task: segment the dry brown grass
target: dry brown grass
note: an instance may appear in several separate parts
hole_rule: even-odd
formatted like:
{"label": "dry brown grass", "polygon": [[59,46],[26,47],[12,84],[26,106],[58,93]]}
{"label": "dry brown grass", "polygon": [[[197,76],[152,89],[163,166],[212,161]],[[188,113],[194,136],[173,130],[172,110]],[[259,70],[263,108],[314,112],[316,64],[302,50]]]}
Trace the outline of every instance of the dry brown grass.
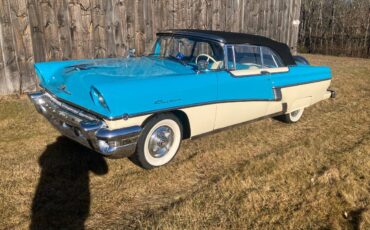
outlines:
{"label": "dry brown grass", "polygon": [[289,125],[270,119],[230,129],[226,131],[184,143],[175,161],[168,166],[149,171],[142,170],[126,159],[118,160],[105,159],[78,145],[58,135],[44,119],[38,115],[26,98],[4,98],[0,100],[0,229],[14,228],[18,229],[47,227],[115,229],[134,228],[185,229],[265,228],[298,229],[334,228],[353,229],[370,229],[370,60],[321,56],[308,56],[312,63],[332,66],[334,75],[333,86],[338,92],[337,99],[322,102],[306,110],[300,123]]}

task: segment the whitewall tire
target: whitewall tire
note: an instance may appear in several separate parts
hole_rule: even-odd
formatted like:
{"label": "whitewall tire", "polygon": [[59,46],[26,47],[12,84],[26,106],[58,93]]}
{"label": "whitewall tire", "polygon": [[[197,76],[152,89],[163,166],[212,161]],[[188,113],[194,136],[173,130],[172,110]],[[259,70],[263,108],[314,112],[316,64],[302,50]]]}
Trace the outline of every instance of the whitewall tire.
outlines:
{"label": "whitewall tire", "polygon": [[290,112],[292,113],[287,114],[289,122],[294,123],[299,121],[303,114],[304,110],[304,108],[297,110]]}
{"label": "whitewall tire", "polygon": [[137,150],[134,156],[136,161],[144,168],[149,169],[167,164],[174,158],[180,146],[182,139],[182,127],[181,123],[175,115],[169,114],[160,114],[152,118],[146,123],[144,127],[141,135],[138,141]]}
{"label": "whitewall tire", "polygon": [[277,119],[287,123],[294,123],[298,122],[301,118],[303,114],[304,110],[304,108],[300,108],[302,109],[298,109],[287,114],[282,115],[277,117]]}

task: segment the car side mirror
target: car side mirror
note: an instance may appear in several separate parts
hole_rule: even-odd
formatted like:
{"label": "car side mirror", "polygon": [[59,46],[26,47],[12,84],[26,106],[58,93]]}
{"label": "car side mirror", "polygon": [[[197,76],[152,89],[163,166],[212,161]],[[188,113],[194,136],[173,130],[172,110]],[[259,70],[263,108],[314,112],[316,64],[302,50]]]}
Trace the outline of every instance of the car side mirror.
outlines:
{"label": "car side mirror", "polygon": [[198,60],[197,64],[198,72],[209,70],[208,69],[209,62],[206,60]]}
{"label": "car side mirror", "polygon": [[130,48],[128,52],[128,54],[127,58],[133,57],[137,56],[135,55],[136,51],[134,48]]}

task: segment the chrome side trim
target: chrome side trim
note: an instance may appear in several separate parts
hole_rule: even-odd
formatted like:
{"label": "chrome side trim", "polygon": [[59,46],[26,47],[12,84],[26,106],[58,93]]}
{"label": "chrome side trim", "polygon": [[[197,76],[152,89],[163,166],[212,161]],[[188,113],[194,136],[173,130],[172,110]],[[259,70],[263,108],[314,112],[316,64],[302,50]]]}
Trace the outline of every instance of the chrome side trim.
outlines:
{"label": "chrome side trim", "polygon": [[87,132],[89,132],[100,129],[100,128],[104,127],[104,123],[101,121],[83,121],[81,122],[80,123],[80,124],[82,131]]}
{"label": "chrome side trim", "polygon": [[122,139],[123,136],[127,138],[134,137],[139,135],[141,131],[141,127],[139,126],[133,126],[131,127],[113,130],[109,130],[104,128],[103,129],[99,129],[96,133],[96,137],[99,139],[104,140],[115,140]]}

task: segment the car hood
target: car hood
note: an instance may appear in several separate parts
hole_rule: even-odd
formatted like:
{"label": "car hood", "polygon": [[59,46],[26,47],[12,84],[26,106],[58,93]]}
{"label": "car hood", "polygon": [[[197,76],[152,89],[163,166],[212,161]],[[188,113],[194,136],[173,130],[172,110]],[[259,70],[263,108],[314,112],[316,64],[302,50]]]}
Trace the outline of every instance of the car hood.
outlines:
{"label": "car hood", "polygon": [[[40,80],[40,85],[58,98],[84,108],[95,113],[101,114],[105,117],[112,117],[122,115],[122,109],[115,108],[111,105],[116,103],[109,103],[113,93],[115,94],[119,93],[125,95],[124,90],[131,86],[130,93],[133,87],[140,91],[140,86],[139,82],[146,85],[160,82],[163,84],[165,79],[171,79],[176,76],[194,74],[194,68],[190,66],[186,66],[178,62],[166,59],[162,59],[157,57],[141,57],[139,58],[121,58],[109,59],[87,60],[35,63],[35,68]],[[92,97],[92,89],[100,93],[108,103],[108,108],[105,108]],[[157,79],[163,79],[158,81]]]}

